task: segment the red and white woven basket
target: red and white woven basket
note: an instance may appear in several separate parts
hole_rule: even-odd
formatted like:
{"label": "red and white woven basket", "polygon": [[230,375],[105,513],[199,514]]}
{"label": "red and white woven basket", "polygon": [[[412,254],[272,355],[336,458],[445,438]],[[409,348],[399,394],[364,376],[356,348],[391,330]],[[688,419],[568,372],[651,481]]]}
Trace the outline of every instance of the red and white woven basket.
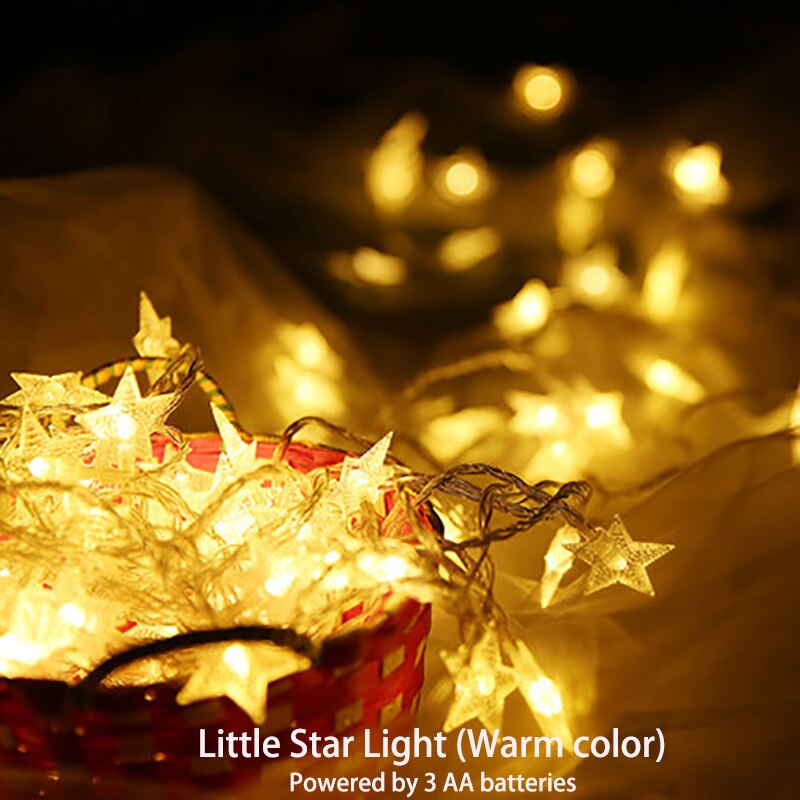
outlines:
{"label": "red and white woven basket", "polygon": [[[253,723],[241,709],[224,697],[180,707],[175,701],[179,687],[168,685],[97,689],[78,707],[69,701],[70,687],[57,681],[0,679],[0,800],[29,800],[33,798],[111,798],[138,797],[191,797],[203,790],[246,784],[268,766],[265,758],[200,758],[200,729],[206,729],[206,741],[216,742],[218,729],[237,733],[253,731]],[[430,606],[387,596],[379,611],[366,616],[360,608],[348,610],[342,620],[351,632],[327,641],[319,665],[269,685],[267,722],[260,728],[263,735],[274,735],[287,744],[280,749],[285,757],[292,730],[299,727],[324,735],[343,735],[367,728],[401,729],[413,721],[423,681],[424,652],[431,619]],[[284,457],[293,467],[305,471],[342,462],[345,452],[291,443]],[[189,460],[196,468],[214,469],[221,447],[217,437],[192,438]],[[259,456],[269,458],[277,447],[273,442],[259,442]],[[360,613],[363,623],[351,630]]]}

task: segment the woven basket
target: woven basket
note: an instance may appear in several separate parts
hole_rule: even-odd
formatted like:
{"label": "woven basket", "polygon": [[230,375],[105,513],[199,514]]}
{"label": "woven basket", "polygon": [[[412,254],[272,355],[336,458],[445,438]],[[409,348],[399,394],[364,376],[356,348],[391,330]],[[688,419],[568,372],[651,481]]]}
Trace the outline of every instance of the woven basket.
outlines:
{"label": "woven basket", "polygon": [[[176,704],[177,687],[169,685],[97,689],[78,707],[69,702],[69,686],[55,681],[0,679],[0,799],[7,800],[38,798],[123,798],[127,792],[119,787],[166,787],[163,797],[192,796],[192,786],[205,788],[237,785],[258,775],[267,759],[199,758],[200,729],[206,729],[206,740],[215,743],[218,731],[253,732],[253,723],[243,711],[225,697],[183,706]],[[269,685],[267,720],[260,731],[288,743],[292,729],[298,727],[325,735],[344,735],[358,729],[384,727],[397,731],[413,720],[423,680],[424,652],[431,617],[430,606],[387,596],[380,610],[365,617],[353,632],[326,641],[320,665]],[[303,471],[342,462],[345,452],[292,443],[284,457],[294,467]],[[195,467],[212,470],[220,456],[219,438],[210,436],[192,439],[188,461]],[[266,459],[274,453],[275,442],[259,442],[258,454]],[[342,615],[349,631],[362,611],[356,607]],[[132,790],[131,797],[155,797],[151,791]]]}

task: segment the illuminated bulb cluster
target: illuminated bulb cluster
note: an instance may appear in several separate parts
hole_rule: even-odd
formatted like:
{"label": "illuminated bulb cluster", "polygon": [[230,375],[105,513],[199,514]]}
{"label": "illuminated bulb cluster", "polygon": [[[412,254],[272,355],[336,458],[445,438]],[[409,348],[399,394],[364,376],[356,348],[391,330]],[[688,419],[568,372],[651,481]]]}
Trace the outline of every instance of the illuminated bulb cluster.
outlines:
{"label": "illuminated bulb cluster", "polygon": [[[343,613],[357,607],[369,614],[392,590],[427,601],[445,584],[418,548],[402,508],[387,518],[386,490],[394,489],[399,470],[387,463],[390,435],[359,457],[347,457],[341,465],[302,472],[259,456],[257,442],[246,439],[219,409],[211,407],[223,448],[214,469],[197,467],[165,421],[177,402],[174,394],[143,394],[136,375],[127,366],[112,396],[84,387],[77,372],[53,376],[15,374],[20,390],[1,401],[11,409],[0,456],[3,469],[0,498],[6,532],[0,550],[0,675],[76,679],[116,651],[139,641],[192,629],[241,624],[284,625],[321,640],[343,626]],[[257,720],[263,719],[267,683],[310,665],[308,659],[275,645],[233,644],[200,651],[178,702],[226,694]],[[314,326],[300,325],[283,328],[280,339],[298,368],[322,372],[332,362],[327,343]],[[139,347],[151,357],[181,350],[146,298],[142,299]],[[127,675],[126,681],[159,681],[158,665],[149,663]]]}

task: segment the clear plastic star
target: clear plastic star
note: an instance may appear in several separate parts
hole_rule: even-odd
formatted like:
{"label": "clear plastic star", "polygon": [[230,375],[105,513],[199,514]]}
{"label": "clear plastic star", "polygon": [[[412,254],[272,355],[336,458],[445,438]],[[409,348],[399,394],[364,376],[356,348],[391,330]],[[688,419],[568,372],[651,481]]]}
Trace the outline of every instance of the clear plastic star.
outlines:
{"label": "clear plastic star", "polygon": [[199,664],[176,698],[181,706],[207,699],[226,696],[250,716],[255,724],[263,724],[267,715],[267,694],[269,684],[310,667],[310,659],[291,650],[270,643],[244,644],[230,644],[209,646],[201,652]]}
{"label": "clear plastic star", "polygon": [[568,525],[564,525],[556,532],[544,557],[545,569],[540,584],[540,604],[543,609],[548,607],[557,591],[563,577],[571,568],[574,560],[574,554],[565,548],[565,544],[579,544],[582,540],[578,531]]}
{"label": "clear plastic star", "polygon": [[53,375],[43,375],[27,373],[11,373],[12,378],[22,388],[0,401],[4,404],[18,407],[27,405],[32,408],[40,408],[62,406],[88,406],[108,403],[110,398],[106,395],[82,385],[80,371]]}
{"label": "clear plastic star", "polygon": [[143,357],[164,358],[174,358],[180,350],[180,344],[172,335],[172,322],[170,316],[160,318],[149,298],[145,292],[140,293],[140,315],[139,330],[132,340],[138,354]]}
{"label": "clear plastic star", "polygon": [[454,681],[455,696],[445,722],[444,729],[447,733],[475,717],[489,730],[500,729],[505,699],[518,686],[513,670],[503,663],[497,634],[488,630],[472,649],[463,645],[454,653],[442,652],[441,656]]}
{"label": "clear plastic star", "polygon": [[[222,440],[222,453],[218,470],[219,477],[239,477],[249,474],[263,464],[257,456],[257,441],[246,442],[221,410],[212,404],[211,408],[213,416]],[[226,471],[230,475],[225,476]]]}
{"label": "clear plastic star", "polygon": [[340,486],[347,499],[347,505],[357,509],[364,499],[373,504],[377,502],[381,493],[381,485],[386,483],[391,475],[391,471],[385,464],[393,436],[392,432],[388,433],[359,458],[346,458],[343,464],[340,482]]}
{"label": "clear plastic star", "polygon": [[673,549],[675,545],[649,542],[639,542],[632,539],[620,517],[616,515],[607,531],[601,529],[597,538],[582,543],[561,545],[590,566],[585,591],[587,595],[618,583],[646,595],[654,596],[655,592],[647,572],[645,568]]}
{"label": "clear plastic star", "polygon": [[152,457],[151,434],[161,428],[172,406],[174,394],[165,394],[142,398],[134,372],[129,366],[123,374],[110,403],[106,406],[78,415],[76,421],[96,436],[96,459],[100,465],[115,466],[121,469],[129,468],[139,459],[148,460]]}

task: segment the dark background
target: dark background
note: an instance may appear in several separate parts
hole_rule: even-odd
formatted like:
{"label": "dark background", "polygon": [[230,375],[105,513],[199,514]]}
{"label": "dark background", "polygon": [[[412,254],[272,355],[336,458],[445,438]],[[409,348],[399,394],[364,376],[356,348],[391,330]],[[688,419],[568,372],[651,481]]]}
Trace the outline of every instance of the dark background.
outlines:
{"label": "dark background", "polygon": [[[6,9],[4,45],[2,49],[2,89],[8,93],[32,75],[64,62],[78,63],[97,73],[142,73],[200,41],[230,40],[253,52],[250,74],[241,75],[242,82],[259,81],[321,115],[343,113],[349,105],[379,88],[418,60],[438,61],[481,80],[504,82],[523,61],[560,62],[606,86],[617,102],[616,114],[639,114],[706,88],[772,51],[788,45],[797,34],[798,13],[788,3],[774,8],[728,4],[716,9],[668,4],[586,4],[496,3],[216,3],[98,2],[44,3]],[[14,164],[3,163],[4,171],[15,173]],[[142,85],[143,90],[157,91],[157,87]]]}
{"label": "dark background", "polygon": [[[597,134],[621,136],[627,148],[643,146],[666,131],[698,141],[719,140],[726,155],[725,170],[736,182],[735,224],[792,228],[798,219],[797,86],[800,79],[800,30],[795,9],[729,5],[712,10],[674,5],[462,3],[129,3],[73,2],[6,9],[4,46],[0,50],[0,175],[10,177],[49,175],[117,165],[153,165],[174,169],[194,179],[262,239],[283,264],[380,350],[399,338],[434,340],[488,319],[492,305],[511,296],[532,273],[554,282],[560,256],[548,241],[520,255],[509,248],[503,267],[478,287],[413,282],[390,297],[337,285],[323,267],[330,253],[370,246],[386,250],[387,228],[374,214],[360,184],[363,159],[388,127],[410,108],[423,111],[432,123],[423,147],[429,155],[445,155],[466,144],[479,147],[493,167],[528,174],[547,170],[564,150]],[[562,65],[572,71],[581,96],[563,120],[533,132],[498,111],[516,68],[526,62]],[[433,225],[400,230],[423,247],[447,231]],[[786,252],[765,270],[794,271],[791,252]],[[415,367],[414,351],[401,354]]]}

